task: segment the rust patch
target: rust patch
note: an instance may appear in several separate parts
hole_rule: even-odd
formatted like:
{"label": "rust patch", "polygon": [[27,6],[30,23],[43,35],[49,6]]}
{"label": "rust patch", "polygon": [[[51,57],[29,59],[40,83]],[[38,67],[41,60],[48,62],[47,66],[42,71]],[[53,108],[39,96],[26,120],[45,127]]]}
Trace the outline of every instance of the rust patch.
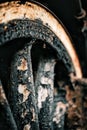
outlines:
{"label": "rust patch", "polygon": [[27,65],[27,61],[23,58],[22,60],[21,58],[21,63],[20,67],[19,65],[17,69],[20,70],[24,71],[28,69]]}
{"label": "rust patch", "polygon": [[77,130],[78,129],[82,129],[82,121],[83,123],[82,118],[82,91],[81,86],[76,85],[73,90],[69,88],[71,87],[69,86],[65,86],[66,92],[66,99],[68,102],[69,107],[68,105],[67,117],[66,120],[67,120],[66,123],[69,129],[75,130],[73,129],[75,128]]}

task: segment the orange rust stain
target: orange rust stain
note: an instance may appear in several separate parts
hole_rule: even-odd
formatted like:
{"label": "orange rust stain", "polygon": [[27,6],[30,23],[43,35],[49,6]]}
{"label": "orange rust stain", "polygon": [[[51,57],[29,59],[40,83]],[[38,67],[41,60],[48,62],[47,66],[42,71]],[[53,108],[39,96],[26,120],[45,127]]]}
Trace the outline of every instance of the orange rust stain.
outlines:
{"label": "orange rust stain", "polygon": [[75,92],[70,90],[68,85],[65,86],[66,92],[66,100],[69,101],[73,99],[71,98],[73,98],[75,94],[73,93]]}
{"label": "orange rust stain", "polygon": [[[76,125],[80,126],[77,128],[81,127],[82,123],[81,125],[82,119],[82,91],[81,86],[76,85],[78,86],[74,86],[74,90],[71,90],[68,85],[66,87],[65,85],[66,93],[66,99],[68,102],[69,106],[67,112],[67,119],[68,121],[66,122],[71,122],[69,124],[67,123],[70,128],[70,129],[74,126],[78,126]],[[74,99],[76,100],[73,100]]]}
{"label": "orange rust stain", "polygon": [[20,67],[19,65],[17,69],[20,70],[24,71],[28,69],[27,62],[24,58],[21,60],[21,64]]}

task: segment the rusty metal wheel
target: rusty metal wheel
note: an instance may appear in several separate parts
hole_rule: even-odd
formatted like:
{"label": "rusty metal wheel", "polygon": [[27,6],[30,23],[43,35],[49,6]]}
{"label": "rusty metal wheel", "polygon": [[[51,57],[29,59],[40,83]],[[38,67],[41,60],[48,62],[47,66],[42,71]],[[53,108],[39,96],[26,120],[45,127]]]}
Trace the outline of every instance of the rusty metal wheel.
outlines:
{"label": "rusty metal wheel", "polygon": [[41,5],[35,2],[27,2],[23,3],[19,1],[8,2],[0,4],[0,69],[1,73],[0,78],[1,79],[0,86],[0,108],[1,112],[0,119],[0,129],[7,130],[5,129],[12,130],[56,130],[56,129],[60,130],[64,130],[64,114],[66,110],[67,105],[65,100],[64,95],[59,93],[57,83],[57,81],[64,81],[69,78],[69,74],[73,73],[79,78],[83,77],[82,76],[81,70],[77,56],[73,47],[70,39],[64,28],[61,24],[59,20],[47,9]]}

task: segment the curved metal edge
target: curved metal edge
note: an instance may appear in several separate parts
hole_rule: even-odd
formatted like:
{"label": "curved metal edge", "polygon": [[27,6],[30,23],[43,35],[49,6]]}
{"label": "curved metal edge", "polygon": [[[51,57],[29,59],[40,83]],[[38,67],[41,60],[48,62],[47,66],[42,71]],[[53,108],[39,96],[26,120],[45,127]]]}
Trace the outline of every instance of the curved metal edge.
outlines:
{"label": "curved metal edge", "polygon": [[34,2],[25,2],[25,4],[20,4],[20,1],[14,1],[12,2],[8,2],[0,4],[0,23],[6,23],[12,20],[17,19],[23,19],[27,18],[32,20],[36,20],[37,19],[41,21],[46,26],[52,30],[60,40],[66,49],[70,56],[75,69],[76,76],[79,78],[83,77],[82,76],[82,74],[80,64],[76,53],[74,48],[73,47],[71,40],[66,32],[66,31],[58,19],[53,16],[48,9],[43,7],[38,2],[38,4]]}
{"label": "curved metal edge", "polygon": [[73,73],[75,73],[75,70],[73,64],[69,55],[67,51],[66,50],[66,49],[56,35],[48,28],[41,23],[27,19],[18,19],[20,20],[16,19],[18,20],[13,20],[9,22],[8,23],[3,25],[4,24],[0,24],[1,28],[0,29],[1,29],[1,33],[0,37],[1,37],[0,41],[0,45],[3,45],[8,43],[8,42],[13,40],[16,39],[24,37],[26,38],[30,37],[35,39],[32,40],[37,39],[47,43],[48,45],[48,46],[52,47],[53,51],[54,49],[56,53],[55,53],[58,59],[58,60],[62,60],[65,65],[67,69],[68,74]]}

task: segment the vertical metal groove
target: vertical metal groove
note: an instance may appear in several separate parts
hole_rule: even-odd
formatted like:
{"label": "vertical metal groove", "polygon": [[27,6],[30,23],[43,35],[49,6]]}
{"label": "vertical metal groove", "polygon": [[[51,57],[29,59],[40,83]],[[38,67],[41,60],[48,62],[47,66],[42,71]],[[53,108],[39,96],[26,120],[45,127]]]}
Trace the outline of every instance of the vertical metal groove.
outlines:
{"label": "vertical metal groove", "polygon": [[31,55],[31,43],[29,43],[25,45],[25,47],[21,50],[20,50],[15,54],[13,64],[12,62],[11,71],[11,83],[10,87],[9,98],[11,106],[12,111],[15,119],[17,123],[18,129],[19,130],[35,130],[35,129],[39,130],[38,121],[38,116],[36,108],[35,99],[35,95],[34,86],[32,70]]}
{"label": "vertical metal groove", "polygon": [[39,66],[38,67],[36,79],[35,84],[36,92],[37,102],[38,110],[39,120],[40,126],[40,130],[53,130],[52,119],[53,116],[52,115],[53,107],[52,109],[53,105],[53,96],[54,80],[54,71],[55,61],[52,57],[50,58],[49,58],[45,56],[46,57],[42,57],[40,60]]}

